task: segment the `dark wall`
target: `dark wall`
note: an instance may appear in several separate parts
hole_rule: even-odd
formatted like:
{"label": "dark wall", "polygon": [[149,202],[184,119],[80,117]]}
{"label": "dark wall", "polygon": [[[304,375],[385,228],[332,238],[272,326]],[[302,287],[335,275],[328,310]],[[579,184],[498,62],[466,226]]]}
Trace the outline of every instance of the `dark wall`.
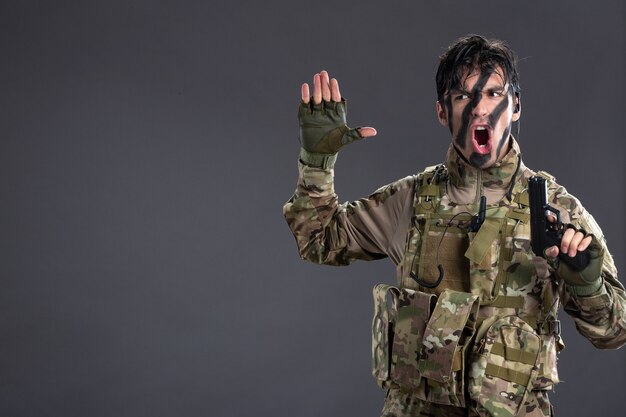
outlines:
{"label": "dark wall", "polygon": [[[322,68],[338,78],[350,105],[350,124],[376,126],[379,137],[351,146],[338,158],[336,187],[343,200],[358,198],[389,182],[441,161],[450,139],[435,117],[434,72],[437,58],[456,37],[473,32],[505,39],[521,58],[522,110],[520,142],[527,166],[549,171],[585,204],[603,228],[619,268],[624,269],[624,4],[621,0],[593,2],[427,1],[311,1],[260,1],[36,1],[2,2],[0,13],[0,416],[173,416],[379,416],[384,394],[370,376],[371,287],[378,282],[394,282],[394,268],[390,262],[357,263],[347,268],[320,267],[299,261],[294,240],[282,218],[281,207],[296,187],[298,146],[296,112],[300,85]],[[559,361],[563,382],[552,397],[560,416],[621,415],[626,381],[626,351],[599,351],[575,332],[571,320],[563,313],[567,346]]]}

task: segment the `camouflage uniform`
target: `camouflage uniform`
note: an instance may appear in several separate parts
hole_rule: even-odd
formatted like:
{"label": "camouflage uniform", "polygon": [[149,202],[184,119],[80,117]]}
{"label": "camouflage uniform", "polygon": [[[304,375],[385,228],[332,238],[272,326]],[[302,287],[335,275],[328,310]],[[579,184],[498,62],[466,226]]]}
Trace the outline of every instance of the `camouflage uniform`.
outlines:
{"label": "camouflage uniform", "polygon": [[[574,320],[578,331],[598,348],[609,349],[626,345],[626,292],[617,279],[617,272],[611,256],[605,246],[601,288],[590,294],[577,293],[576,288],[565,285],[545,259],[533,255],[530,243],[527,179],[535,173],[522,164],[518,144],[511,138],[512,145],[508,154],[494,166],[481,170],[466,164],[451,145],[445,163],[381,188],[367,198],[339,205],[333,186],[333,168],[315,168],[299,163],[299,180],[295,195],[284,205],[284,215],[295,236],[302,258],[319,264],[346,265],[357,259],[370,260],[390,257],[397,269],[397,286],[379,285],[374,290],[375,312],[373,324],[373,373],[380,385],[388,390],[382,416],[415,416],[419,415],[548,416],[552,410],[546,394],[559,382],[555,355],[564,347],[559,336],[560,327],[556,315],[560,304]],[[543,172],[548,179],[549,203],[560,211],[562,220],[595,235],[602,246],[606,245],[601,230],[579,201]],[[468,232],[467,227],[482,195],[487,197],[486,219],[478,232]],[[436,282],[439,264],[445,272],[443,280],[435,289],[418,283],[411,275],[418,276],[422,284]],[[393,306],[387,305],[387,294],[392,294]]]}

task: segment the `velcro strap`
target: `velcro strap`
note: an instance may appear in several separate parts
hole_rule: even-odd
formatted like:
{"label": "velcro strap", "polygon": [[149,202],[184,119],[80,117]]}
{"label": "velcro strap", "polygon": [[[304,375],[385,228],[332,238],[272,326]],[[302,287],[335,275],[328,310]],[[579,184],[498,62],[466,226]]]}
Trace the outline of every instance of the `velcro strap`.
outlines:
{"label": "velcro strap", "polygon": [[491,353],[493,353],[503,357],[507,360],[524,363],[530,365],[534,365],[538,355],[511,347],[507,347],[507,346],[499,342],[495,342],[491,348]]}
{"label": "velcro strap", "polygon": [[522,385],[527,387],[530,380],[531,375],[489,363],[485,367],[485,374],[491,376],[499,378],[504,380]]}
{"label": "velcro strap", "polygon": [[[441,293],[432,315],[426,327],[422,343],[422,354],[418,363],[418,369],[424,377],[440,382],[445,383],[450,379],[453,369],[459,364],[455,362],[460,338],[463,334],[463,329],[467,326],[472,326],[472,332],[479,306],[478,296],[469,293],[454,291],[446,289]],[[469,316],[473,315],[472,321]]]}
{"label": "velcro strap", "polygon": [[485,302],[484,305],[489,305],[490,307],[507,308],[524,308],[524,296],[507,296],[499,295],[490,303]]}
{"label": "velcro strap", "polygon": [[506,217],[517,220],[521,221],[523,223],[528,223],[530,220],[530,213],[513,208],[512,208],[507,212]]}
{"label": "velcro strap", "polygon": [[526,191],[519,193],[515,196],[513,200],[517,203],[527,207],[529,206],[529,195],[527,191]]}
{"label": "velcro strap", "polygon": [[537,175],[539,175],[550,181],[554,181],[556,180],[554,176],[547,172],[542,170],[537,171]]}
{"label": "velcro strap", "polygon": [[453,361],[452,371],[458,371],[462,369],[463,361],[463,357],[462,350],[458,349],[455,353]]}
{"label": "velcro strap", "polygon": [[502,258],[508,261],[509,261],[512,259],[514,252],[513,248],[503,247],[501,245],[500,250],[502,254]]}
{"label": "velcro strap", "polygon": [[500,218],[495,218],[491,217],[486,219],[473,239],[464,255],[467,258],[474,263],[480,264],[490,249],[493,242],[498,236],[500,230],[505,221],[504,217]]}
{"label": "velcro strap", "polygon": [[548,320],[538,323],[537,324],[537,329],[540,334],[549,335],[560,335],[561,329],[560,321],[555,319],[546,319]]}

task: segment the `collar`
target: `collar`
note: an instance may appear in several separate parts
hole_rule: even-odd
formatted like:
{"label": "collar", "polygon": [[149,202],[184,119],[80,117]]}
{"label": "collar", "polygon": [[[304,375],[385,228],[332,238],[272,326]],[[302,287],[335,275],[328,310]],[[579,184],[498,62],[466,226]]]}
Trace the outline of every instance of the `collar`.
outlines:
{"label": "collar", "polygon": [[520,174],[525,168],[521,160],[521,152],[518,144],[512,135],[510,135],[511,145],[509,151],[499,162],[485,169],[475,168],[465,161],[451,143],[447,154],[446,165],[449,174],[448,193],[454,202],[460,204],[470,204],[478,202],[481,195],[486,195],[488,204],[492,204],[502,199],[508,191],[515,176]]}

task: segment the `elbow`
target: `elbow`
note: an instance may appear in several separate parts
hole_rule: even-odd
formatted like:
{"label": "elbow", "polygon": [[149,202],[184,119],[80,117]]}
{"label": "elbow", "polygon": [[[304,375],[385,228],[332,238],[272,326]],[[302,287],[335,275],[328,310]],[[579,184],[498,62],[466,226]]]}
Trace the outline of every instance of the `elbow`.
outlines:
{"label": "elbow", "polygon": [[299,247],[299,254],[301,259],[319,265],[327,263],[327,256],[325,256],[323,248],[317,245],[312,242],[306,242],[308,243]]}
{"label": "elbow", "polygon": [[592,345],[597,348],[603,350],[615,350],[620,348],[626,345],[626,329],[618,325],[613,329],[602,336],[596,335],[588,338]]}

